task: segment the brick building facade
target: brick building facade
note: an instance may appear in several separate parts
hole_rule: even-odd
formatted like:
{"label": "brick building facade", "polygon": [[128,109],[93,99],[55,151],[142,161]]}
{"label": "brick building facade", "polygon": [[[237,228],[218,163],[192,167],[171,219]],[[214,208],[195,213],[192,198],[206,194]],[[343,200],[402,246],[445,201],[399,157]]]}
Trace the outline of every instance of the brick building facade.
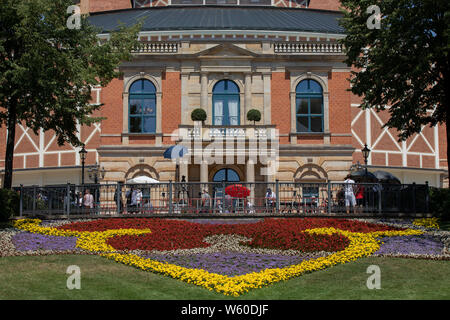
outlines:
{"label": "brick building facade", "polygon": [[[215,180],[219,172],[230,170],[242,181],[342,181],[352,164],[364,162],[360,151],[366,142],[372,151],[368,160],[369,170],[384,170],[393,173],[404,183],[429,181],[430,185],[442,186],[447,167],[445,127],[428,128],[404,142],[398,142],[395,130],[382,129],[389,114],[359,109],[359,99],[348,91],[350,69],[344,63],[343,50],[337,41],[346,35],[337,23],[339,0],[290,1],[286,0],[217,0],[153,0],[90,0],[81,2],[82,11],[91,13],[90,21],[104,30],[98,37],[104,37],[117,26],[117,20],[130,23],[142,16],[148,16],[139,37],[145,46],[134,54],[133,61],[121,64],[122,77],[114,80],[106,87],[93,88],[93,103],[104,104],[98,114],[107,119],[90,127],[79,127],[79,135],[88,152],[86,168],[98,164],[106,170],[105,182],[123,181],[138,175],[147,175],[162,181],[176,180],[176,163],[163,157],[164,150],[177,143],[193,145],[194,137],[200,137],[200,147],[204,150],[225,135],[233,141],[232,161],[226,161],[227,154],[218,155],[213,163],[197,158],[194,150],[180,165],[178,179],[184,175],[188,181],[206,182]],[[80,149],[67,145],[59,148],[52,132],[41,132],[37,135],[22,125],[17,126],[13,185],[81,183]],[[276,171],[267,175],[260,170],[269,165],[251,153],[255,136],[270,140],[268,145],[276,145]],[[191,120],[191,112],[197,108],[205,109],[208,119],[200,126]],[[258,109],[263,117],[256,124],[246,119],[249,109]],[[0,143],[0,168],[4,166],[5,143]],[[0,141],[6,141],[6,128],[0,128]]]}

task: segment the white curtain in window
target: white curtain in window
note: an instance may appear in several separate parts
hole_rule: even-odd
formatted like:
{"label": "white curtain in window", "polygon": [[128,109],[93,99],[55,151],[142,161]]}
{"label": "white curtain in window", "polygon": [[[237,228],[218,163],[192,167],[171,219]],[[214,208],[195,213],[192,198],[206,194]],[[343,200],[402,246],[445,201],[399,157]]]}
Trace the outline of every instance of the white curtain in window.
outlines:
{"label": "white curtain in window", "polygon": [[223,113],[223,101],[222,101],[218,100],[220,101],[215,101],[214,106],[214,125],[222,125]]}
{"label": "white curtain in window", "polygon": [[229,113],[230,125],[238,125],[238,101],[229,101],[228,105]]}

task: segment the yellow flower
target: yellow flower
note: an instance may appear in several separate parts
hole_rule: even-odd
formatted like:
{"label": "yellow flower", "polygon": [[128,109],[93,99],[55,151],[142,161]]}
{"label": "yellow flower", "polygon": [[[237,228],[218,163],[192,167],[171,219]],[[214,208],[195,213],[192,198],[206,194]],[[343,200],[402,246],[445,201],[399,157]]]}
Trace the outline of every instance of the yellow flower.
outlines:
{"label": "yellow flower", "polygon": [[128,229],[109,230],[101,232],[85,232],[65,230],[40,226],[41,221],[37,219],[25,219],[15,221],[14,226],[19,229],[41,234],[63,236],[78,236],[77,247],[97,253],[106,258],[147,271],[158,273],[203,287],[209,290],[214,290],[225,295],[238,296],[247,292],[252,289],[259,288],[277,282],[287,280],[302,274],[353,261],[359,258],[369,256],[378,250],[381,244],[377,237],[394,236],[419,235],[424,232],[410,229],[398,231],[379,231],[368,233],[361,233],[331,228],[321,228],[309,229],[302,232],[331,235],[337,233],[347,237],[350,241],[349,245],[343,250],[317,259],[304,261],[299,264],[281,268],[272,268],[237,276],[231,277],[213,273],[200,269],[192,269],[144,258],[134,254],[119,253],[106,243],[107,239],[119,235],[137,235],[151,232],[150,230]]}

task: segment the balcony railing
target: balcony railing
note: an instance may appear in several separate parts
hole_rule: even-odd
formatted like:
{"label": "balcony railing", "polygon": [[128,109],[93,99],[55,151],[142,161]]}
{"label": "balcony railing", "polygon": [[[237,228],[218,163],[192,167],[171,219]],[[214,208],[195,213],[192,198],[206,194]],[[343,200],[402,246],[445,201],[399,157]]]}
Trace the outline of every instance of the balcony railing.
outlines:
{"label": "balcony railing", "polygon": [[343,45],[335,42],[283,42],[279,43],[274,43],[274,52],[280,54],[343,54]]}
{"label": "balcony railing", "polygon": [[177,53],[179,48],[180,43],[174,42],[144,42],[137,48],[133,50],[133,53]]}
{"label": "balcony railing", "polygon": [[275,125],[233,125],[227,126],[205,125],[179,125],[179,138],[182,139],[207,139],[205,140],[220,138],[253,139],[259,139],[261,138],[270,140],[276,138],[276,132]]}

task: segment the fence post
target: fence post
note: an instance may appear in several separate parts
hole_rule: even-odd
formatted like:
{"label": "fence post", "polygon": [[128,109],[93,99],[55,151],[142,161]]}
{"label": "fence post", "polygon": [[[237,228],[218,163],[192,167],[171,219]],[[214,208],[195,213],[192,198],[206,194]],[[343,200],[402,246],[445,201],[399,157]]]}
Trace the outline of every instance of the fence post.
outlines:
{"label": "fence post", "polygon": [[33,186],[33,202],[32,207],[33,215],[35,214],[36,206],[36,186]]}
{"label": "fence post", "polygon": [[425,205],[426,206],[425,209],[426,213],[430,213],[429,210],[429,185],[428,181],[425,182],[426,186]]}
{"label": "fence post", "polygon": [[23,213],[23,184],[21,184],[20,187],[20,197],[19,212],[19,216],[22,217]]}
{"label": "fence post", "polygon": [[382,210],[382,187],[379,183],[377,188],[378,198],[378,212],[381,216]]}
{"label": "fence post", "polygon": [[122,205],[121,200],[121,185],[120,181],[117,182],[116,197],[116,202],[117,214],[121,214],[120,213],[122,209],[121,206]]}
{"label": "fence post", "polygon": [[328,206],[327,211],[328,209],[328,214],[331,214],[332,208],[332,199],[331,184],[329,180],[328,179],[327,185],[328,199],[327,204]]}
{"label": "fence post", "polygon": [[70,184],[68,181],[66,189],[66,200],[67,198],[66,203],[67,203],[66,206],[66,213],[68,218],[70,218],[70,203],[71,205],[70,200],[71,200],[70,197]]}
{"label": "fence post", "polygon": [[169,180],[169,188],[168,193],[169,209],[169,214],[172,214],[173,210],[172,195],[173,197],[172,192],[172,180]]}
{"label": "fence post", "polygon": [[416,184],[414,181],[412,184],[412,207],[413,213],[416,213]]}
{"label": "fence post", "polygon": [[280,205],[279,188],[279,181],[280,180],[276,179],[275,191],[276,195],[276,211],[277,215],[279,213]]}

